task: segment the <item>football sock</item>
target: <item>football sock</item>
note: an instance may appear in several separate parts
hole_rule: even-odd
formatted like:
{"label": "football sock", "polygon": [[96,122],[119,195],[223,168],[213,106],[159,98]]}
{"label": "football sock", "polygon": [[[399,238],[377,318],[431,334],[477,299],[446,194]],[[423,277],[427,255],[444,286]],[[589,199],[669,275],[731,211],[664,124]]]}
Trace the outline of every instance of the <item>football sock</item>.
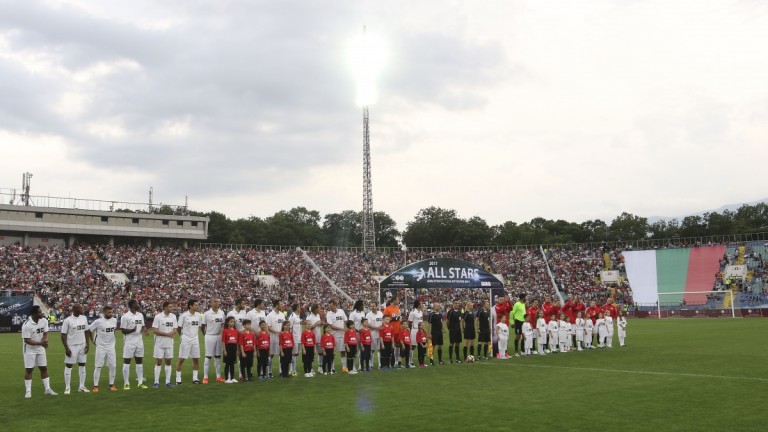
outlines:
{"label": "football sock", "polygon": [[154,383],[159,383],[159,379],[161,370],[161,366],[155,366],[154,369]]}
{"label": "football sock", "polygon": [[208,377],[208,372],[210,364],[210,359],[209,357],[205,357],[204,364],[203,373],[204,379],[207,379]]}
{"label": "football sock", "polygon": [[198,379],[198,370],[193,370],[193,377],[193,381],[197,381]]}
{"label": "football sock", "polygon": [[31,392],[32,381],[30,378],[29,380],[25,379],[25,388],[26,392]]}
{"label": "football sock", "polygon": [[78,369],[79,375],[79,383],[81,387],[85,387],[86,385],[86,367],[84,366],[79,366],[79,371]]}
{"label": "football sock", "polygon": [[443,356],[442,346],[441,346],[437,348],[438,360],[440,362],[442,362],[442,354]]}
{"label": "football sock", "polygon": [[514,344],[514,350],[516,354],[518,352],[519,344],[519,340],[517,339],[515,339]]}
{"label": "football sock", "polygon": [[99,383],[101,368],[102,367],[97,367],[94,369],[93,382],[94,387],[98,387]]}
{"label": "football sock", "polygon": [[[143,364],[138,364],[137,363],[136,368],[137,379],[139,383],[143,383],[144,382],[143,369]],[[128,381],[125,382],[128,383]]]}
{"label": "football sock", "polygon": [[71,388],[70,387],[72,368],[68,367],[65,367],[64,372],[65,388],[67,389]]}
{"label": "football sock", "polygon": [[124,384],[129,384],[129,380],[130,366],[129,364],[123,364],[122,371],[123,378],[124,380]]}
{"label": "football sock", "polygon": [[42,380],[44,387],[45,390],[49,390],[50,388],[50,378],[43,378]]}
{"label": "football sock", "polygon": [[459,353],[460,355],[459,346],[460,345],[456,345],[454,349],[455,349],[455,355],[457,360],[460,360]]}
{"label": "football sock", "polygon": [[221,377],[221,371],[222,361],[220,357],[214,357],[214,365],[216,373],[217,378]]}
{"label": "football sock", "polygon": [[451,345],[449,348],[449,361],[453,362],[453,348]]}
{"label": "football sock", "polygon": [[181,373],[180,371],[176,371],[176,382],[180,382],[182,381],[181,377]]}
{"label": "football sock", "polygon": [[115,381],[116,373],[116,366],[110,366],[109,369],[109,382],[110,386],[114,385]]}
{"label": "football sock", "polygon": [[489,350],[489,346],[486,342],[486,344],[484,344],[484,356],[487,357],[488,355]]}
{"label": "football sock", "polygon": [[268,358],[267,368],[268,370],[268,372],[271,376],[273,370],[272,365],[272,356],[271,354]]}
{"label": "football sock", "polygon": [[[469,347],[469,349],[470,355],[474,356],[474,345],[473,345]],[[478,353],[479,355],[479,351],[478,349]]]}
{"label": "football sock", "polygon": [[464,358],[466,361],[466,359],[468,355],[468,347],[466,346],[463,347],[463,352]]}
{"label": "football sock", "polygon": [[166,365],[165,368],[166,384],[170,383],[171,379],[172,367],[171,365]]}

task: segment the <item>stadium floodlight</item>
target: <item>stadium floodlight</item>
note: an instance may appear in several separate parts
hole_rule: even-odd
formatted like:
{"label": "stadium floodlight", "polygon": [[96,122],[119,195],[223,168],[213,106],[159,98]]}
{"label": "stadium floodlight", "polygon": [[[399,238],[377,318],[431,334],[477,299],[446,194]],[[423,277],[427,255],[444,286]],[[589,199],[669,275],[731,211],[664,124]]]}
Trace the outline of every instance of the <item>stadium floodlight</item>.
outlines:
{"label": "stadium floodlight", "polygon": [[367,32],[364,26],[363,34],[353,39],[350,44],[348,54],[351,67],[354,74],[357,89],[356,98],[356,103],[360,106],[368,106],[374,104],[377,99],[377,94],[376,81],[386,60],[386,47],[383,38],[374,34]]}

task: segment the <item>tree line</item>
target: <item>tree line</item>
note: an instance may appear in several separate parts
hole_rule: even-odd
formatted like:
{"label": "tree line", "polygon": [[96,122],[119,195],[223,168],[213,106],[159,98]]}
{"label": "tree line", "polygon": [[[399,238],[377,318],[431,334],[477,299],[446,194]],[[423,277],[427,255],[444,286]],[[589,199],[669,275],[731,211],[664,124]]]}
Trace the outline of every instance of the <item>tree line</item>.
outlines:
{"label": "tree line", "polygon": [[[737,211],[710,212],[698,215],[649,223],[648,218],[624,212],[617,216],[609,223],[596,219],[579,223],[538,217],[523,223],[509,221],[492,226],[479,216],[461,219],[456,210],[431,207],[421,209],[400,233],[391,215],[381,211],[374,212],[376,247],[428,247],[557,244],[671,239],[755,233],[768,231],[768,204],[760,203],[753,205],[743,205]],[[360,211],[347,210],[322,216],[318,211],[299,206],[287,211],[283,210],[265,218],[251,217],[232,220],[222,213],[214,211],[206,213],[191,211],[187,214],[210,217],[208,242],[217,243],[306,246],[358,247],[362,245],[362,216]],[[160,207],[155,212],[162,214],[175,214],[179,209]]]}

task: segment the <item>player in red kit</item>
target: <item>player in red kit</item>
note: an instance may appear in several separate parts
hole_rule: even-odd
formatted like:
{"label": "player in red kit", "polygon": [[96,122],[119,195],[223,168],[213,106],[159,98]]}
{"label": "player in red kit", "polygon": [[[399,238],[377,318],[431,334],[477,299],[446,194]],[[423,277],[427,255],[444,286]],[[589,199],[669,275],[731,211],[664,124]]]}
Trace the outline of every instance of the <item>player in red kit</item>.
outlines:
{"label": "player in red kit", "polygon": [[423,322],[418,323],[418,329],[416,335],[416,341],[418,352],[418,359],[420,368],[425,368],[425,356],[427,351],[428,345],[428,336],[423,326]]}
{"label": "player in red kit", "polygon": [[333,374],[332,369],[334,358],[335,347],[336,347],[334,334],[332,334],[330,325],[326,324],[323,326],[324,332],[320,340],[321,347],[324,351],[322,368],[323,372],[323,375]]}
{"label": "player in red kit", "polygon": [[551,297],[549,296],[544,296],[544,301],[541,307],[541,311],[542,310],[544,314],[544,318],[547,324],[548,324],[552,313],[553,304],[551,302]]}
{"label": "player in red kit", "polygon": [[245,319],[243,322],[244,330],[239,336],[239,351],[241,359],[240,364],[240,371],[245,381],[252,381],[253,377],[252,372],[254,351],[255,349],[255,335],[251,329],[251,320]]}
{"label": "player in red kit", "polygon": [[399,341],[400,347],[400,354],[404,364],[405,364],[405,368],[410,368],[410,363],[408,359],[410,358],[411,340],[411,333],[409,328],[408,321],[402,321],[402,327],[400,331],[400,336]]}
{"label": "player in red kit", "polygon": [[353,367],[355,358],[357,354],[358,344],[358,337],[355,329],[353,320],[348,320],[346,324],[347,331],[346,329],[344,336],[345,350],[347,353],[347,368],[349,375],[357,374],[357,371]]}
{"label": "player in red kit", "polygon": [[225,361],[225,384],[238,383],[234,376],[235,370],[235,364],[237,360],[238,343],[239,339],[239,333],[235,327],[235,317],[227,317],[225,323],[225,327],[222,332],[222,341],[224,345]]}
{"label": "player in red kit", "polygon": [[391,370],[393,349],[393,330],[390,324],[390,319],[388,316],[384,316],[383,323],[379,330],[380,335],[382,358],[382,364],[385,366],[380,370],[385,371]]}
{"label": "player in red kit", "polygon": [[269,363],[269,354],[271,346],[271,339],[266,322],[261,320],[260,325],[260,331],[256,338],[257,350],[257,370],[258,380],[267,380],[267,371]]}
{"label": "player in red kit", "polygon": [[371,372],[371,358],[373,339],[371,331],[369,327],[367,318],[363,318],[361,321],[362,328],[360,332],[361,352],[361,372]]}
{"label": "player in red kit", "polygon": [[278,337],[280,347],[281,377],[285,378],[289,378],[289,369],[292,358],[292,355],[294,343],[293,335],[291,329],[291,322],[285,321],[282,325],[281,332]]}
{"label": "player in red kit", "polygon": [[301,345],[302,359],[304,367],[304,377],[314,377],[314,374],[312,370],[316,342],[315,338],[315,334],[313,330],[313,324],[308,321],[304,321],[304,330],[301,336]]}

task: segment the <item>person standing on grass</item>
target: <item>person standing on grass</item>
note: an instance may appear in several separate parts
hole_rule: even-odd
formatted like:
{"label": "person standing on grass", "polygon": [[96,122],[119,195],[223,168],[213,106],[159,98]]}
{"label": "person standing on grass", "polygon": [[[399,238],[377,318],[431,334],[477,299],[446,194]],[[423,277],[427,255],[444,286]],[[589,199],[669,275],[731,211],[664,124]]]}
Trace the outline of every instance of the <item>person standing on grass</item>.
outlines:
{"label": "person standing on grass", "polygon": [[124,390],[130,390],[130,366],[132,358],[135,360],[135,368],[139,389],[148,389],[144,383],[143,366],[144,348],[142,336],[146,336],[148,332],[143,314],[139,310],[139,304],[137,300],[131,299],[128,303],[129,312],[125,313],[120,320],[120,329],[124,336],[123,363],[122,373],[124,380]]}
{"label": "person standing on grass", "polygon": [[419,326],[423,321],[424,319],[423,313],[424,307],[419,300],[415,300],[413,304],[413,308],[409,314],[408,319],[409,324],[411,329],[410,340],[411,340],[410,357],[408,360],[409,367],[414,367],[413,362],[413,357],[417,347],[416,333],[417,333]]}
{"label": "person standing on grass", "polygon": [[243,321],[244,329],[239,335],[238,346],[239,344],[240,368],[240,373],[244,378],[245,381],[252,381],[253,377],[252,373],[253,363],[256,341],[254,332],[252,330],[252,324],[251,320],[247,318]]}
{"label": "person standing on grass", "polygon": [[498,344],[498,349],[497,358],[502,359],[506,359],[510,357],[507,353],[507,348],[509,337],[509,328],[507,324],[507,317],[503,315],[499,318],[499,322],[496,326],[496,333]]}
{"label": "person standing on grass", "polygon": [[360,332],[360,343],[361,351],[360,355],[361,359],[361,372],[371,372],[371,357],[373,340],[371,330],[370,330],[367,318],[363,318],[361,323],[363,328]]}
{"label": "person standing on grass", "polygon": [[588,313],[584,321],[584,337],[585,349],[594,349],[593,342],[594,324],[589,314]]}
{"label": "person standing on grass", "polygon": [[444,343],[443,324],[443,317],[441,311],[442,305],[436,302],[433,306],[433,311],[429,316],[428,322],[429,326],[430,341],[431,341],[433,348],[433,359],[431,359],[431,364],[435,366],[434,357],[434,351],[437,351],[438,363],[439,365],[443,365],[442,355],[443,353],[442,348]]}
{"label": "person standing on grass", "polygon": [[[270,336],[270,352],[268,368],[268,377],[271,378],[273,374],[273,368],[272,361],[275,355],[281,356],[280,355],[282,351],[279,339],[282,328],[286,318],[282,312],[282,306],[279,300],[276,299],[272,301],[273,308],[267,316],[265,321],[267,323]],[[282,368],[278,371],[282,374]],[[282,365],[281,361],[278,365]]]}
{"label": "person standing on grass", "polygon": [[461,322],[463,314],[460,310],[460,304],[459,300],[454,300],[450,310],[446,314],[447,323],[449,335],[449,363],[453,363],[453,355],[455,354],[457,363],[461,363],[459,352],[459,347],[462,341],[462,327]]}
{"label": "person standing on grass", "polygon": [[522,326],[525,321],[526,307],[525,301],[526,299],[526,293],[519,294],[519,300],[514,304],[511,315],[514,325],[515,343],[514,341],[515,357],[519,357],[521,352]]}
{"label": "person standing on grass", "polygon": [[224,375],[225,379],[225,383],[229,384],[238,382],[235,378],[235,366],[238,349],[239,333],[236,328],[236,318],[233,316],[228,316],[225,320],[225,324],[222,333],[222,339],[224,354],[225,371]]}
{"label": "person standing on grass", "polygon": [[358,374],[354,367],[354,361],[357,354],[359,338],[358,340],[358,334],[355,329],[354,321],[350,319],[347,322],[347,329],[344,336],[345,350],[347,354],[346,362],[347,362],[346,368],[349,374]]}
{"label": "person standing on grass", "polygon": [[401,358],[403,359],[403,363],[405,368],[410,368],[411,366],[410,362],[409,362],[411,346],[411,332],[408,325],[408,321],[403,321],[401,324],[400,347]]}
{"label": "person standing on grass", "polygon": [[61,331],[61,338],[65,351],[65,367],[64,371],[65,385],[64,395],[70,394],[70,385],[72,369],[74,363],[78,363],[79,369],[79,381],[80,385],[78,391],[86,393],[90,392],[86,387],[86,361],[91,337],[88,328],[88,323],[87,319],[83,314],[83,307],[79,303],[72,306],[72,314],[63,321]]}
{"label": "person standing on grass", "polygon": [[416,336],[416,340],[418,355],[418,363],[420,368],[425,368],[425,356],[427,351],[428,345],[428,337],[427,333],[424,328],[424,323],[420,321],[417,331]]}
{"label": "person standing on grass", "polygon": [[522,330],[524,338],[525,349],[524,350],[525,356],[530,356],[533,347],[534,331],[526,313],[525,318]]}
{"label": "person standing on grass", "polygon": [[290,323],[293,336],[294,343],[292,357],[290,367],[290,372],[291,376],[297,376],[297,366],[299,357],[301,336],[303,331],[300,307],[298,303],[291,304],[291,313],[288,318],[288,322]]}
{"label": "person standing on grass", "polygon": [[537,342],[537,346],[539,355],[546,355],[549,350],[544,348],[548,347],[547,346],[547,324],[545,319],[543,310],[539,310],[537,316],[536,324]]}
{"label": "person standing on grass", "polygon": [[311,323],[305,319],[304,324],[304,330],[301,335],[301,347],[304,376],[309,378],[314,377],[314,374],[312,368],[314,357],[315,346],[317,342]]}
{"label": "person standing on grass", "polygon": [[319,344],[323,331],[323,324],[322,311],[318,303],[310,305],[309,313],[306,318],[307,323],[315,336],[314,340],[316,345],[318,345],[317,353],[318,359],[318,371],[322,374],[323,355],[323,351]]}
{"label": "person standing on grass", "polygon": [[547,326],[547,334],[549,343],[550,351],[553,353],[557,353],[559,344],[559,323],[556,315],[554,313],[550,316],[550,320]]}
{"label": "person standing on grass", "polygon": [[187,303],[188,310],[181,315],[178,324],[178,330],[181,339],[176,371],[176,384],[181,386],[182,382],[181,375],[184,362],[186,358],[191,358],[193,363],[192,380],[192,384],[200,384],[198,373],[199,369],[199,360],[200,354],[199,335],[202,324],[203,317],[198,311],[198,301],[195,299],[190,299]]}
{"label": "person standing on grass", "polygon": [[174,347],[174,338],[178,324],[176,316],[172,312],[172,304],[167,301],[163,303],[163,310],[155,316],[152,327],[154,335],[154,357],[156,361],[154,372],[154,388],[158,388],[163,360],[165,363],[166,387],[172,387],[171,380],[172,362]]}
{"label": "person standing on grass", "polygon": [[278,342],[280,346],[280,376],[283,378],[290,378],[290,365],[293,354],[294,342],[293,335],[290,322],[283,322],[281,331],[278,338]]}
{"label": "person standing on grass", "polygon": [[461,324],[464,341],[463,352],[465,362],[468,354],[474,356],[474,344],[476,336],[476,316],[474,312],[474,306],[472,302],[466,302],[464,311],[462,315]]}
{"label": "person standing on grass", "polygon": [[23,351],[25,371],[25,398],[31,398],[32,394],[32,377],[35,366],[39,369],[44,389],[46,395],[54,396],[58,395],[50,388],[50,380],[47,367],[47,360],[46,351],[48,347],[48,321],[44,319],[44,315],[40,306],[34,305],[31,309],[30,317],[22,326]]}
{"label": "person standing on grass", "polygon": [[[365,317],[364,307],[365,308],[363,300],[357,300],[354,302],[353,309],[349,315],[349,320],[353,321],[354,326],[353,329],[357,332],[358,338],[357,336],[358,345],[357,352],[361,353],[362,348],[360,345],[361,338],[360,340],[359,334],[362,329],[362,321]],[[362,361],[362,355],[359,355],[358,361],[353,364],[353,369],[350,369],[350,371],[355,370],[360,370],[359,364],[360,365]]]}
{"label": "person standing on grass", "polygon": [[478,342],[478,346],[477,350],[478,358],[483,357],[487,360],[489,357],[489,346],[491,342],[491,330],[490,326],[491,320],[490,304],[488,300],[484,300],[482,305],[482,309],[477,313]]}
{"label": "person standing on grass", "polygon": [[596,322],[596,327],[598,335],[598,348],[604,348],[608,333],[604,316],[602,312],[598,314]]}
{"label": "person standing on grass", "polygon": [[585,319],[583,318],[583,314],[580,310],[577,313],[576,321],[574,326],[575,330],[575,334],[576,346],[577,351],[581,351],[583,350],[582,346],[584,341],[585,323]]}
{"label": "person standing on grass", "polygon": [[89,330],[92,337],[92,341],[96,347],[94,361],[95,368],[93,377],[94,383],[92,390],[95,393],[99,392],[99,384],[101,369],[106,364],[109,369],[109,390],[114,391],[118,390],[114,384],[116,371],[115,332],[117,324],[117,320],[112,316],[112,307],[107,305],[102,308],[102,317],[96,320],[89,326]]}
{"label": "person standing on grass", "polygon": [[394,362],[392,358],[393,350],[393,330],[390,324],[390,316],[384,316],[384,320],[380,330],[380,334],[382,357],[382,361],[384,365],[381,370],[386,371],[391,370]]}
{"label": "person standing on grass", "polygon": [[320,339],[321,347],[324,351],[322,370],[325,376],[334,374],[333,368],[335,348],[335,343],[336,339],[332,332],[331,326],[327,324],[323,326],[324,332]]}
{"label": "person standing on grass", "polygon": [[[382,369],[382,364],[380,346],[380,329],[383,323],[383,314],[377,301],[372,301],[370,304],[370,310],[366,316],[371,334],[371,345],[372,355],[375,350],[379,369]],[[373,364],[373,357],[370,357],[371,367]]]}
{"label": "person standing on grass", "polygon": [[619,309],[617,321],[618,329],[619,346],[621,347],[625,346],[626,332],[627,321],[623,311]]}
{"label": "person standing on grass", "polygon": [[606,310],[604,317],[606,328],[607,335],[606,338],[606,344],[607,348],[612,348],[612,341],[614,333],[614,321],[613,316],[610,310]]}
{"label": "person standing on grass", "polygon": [[390,327],[392,327],[394,352],[392,358],[393,367],[399,357],[400,335],[402,317],[401,315],[399,294],[395,294],[391,301],[383,311],[383,315],[390,317]]}
{"label": "person standing on grass", "polygon": [[[335,300],[331,300],[328,305],[328,310],[326,314],[326,320],[328,324],[332,329],[332,333],[335,338],[335,345],[336,352],[339,352],[341,357],[342,372],[348,372],[346,364],[346,355],[344,339],[344,335],[346,327],[347,317],[345,312],[337,307],[337,304]],[[335,365],[331,362],[332,370],[335,374]]]}
{"label": "person standing on grass", "polygon": [[269,363],[269,357],[271,349],[271,337],[268,330],[268,326],[264,320],[259,323],[260,332],[256,335],[258,352],[256,353],[257,357],[257,363],[258,379],[263,381],[267,379],[268,377],[267,371]]}
{"label": "person standing on grass", "polygon": [[220,300],[214,297],[211,301],[211,307],[203,316],[203,321],[200,329],[204,332],[205,350],[205,355],[203,375],[203,384],[208,384],[208,372],[211,359],[214,358],[214,366],[217,382],[222,382],[225,380],[221,376],[221,360],[223,349],[221,334],[223,329],[225,314],[220,308]]}

